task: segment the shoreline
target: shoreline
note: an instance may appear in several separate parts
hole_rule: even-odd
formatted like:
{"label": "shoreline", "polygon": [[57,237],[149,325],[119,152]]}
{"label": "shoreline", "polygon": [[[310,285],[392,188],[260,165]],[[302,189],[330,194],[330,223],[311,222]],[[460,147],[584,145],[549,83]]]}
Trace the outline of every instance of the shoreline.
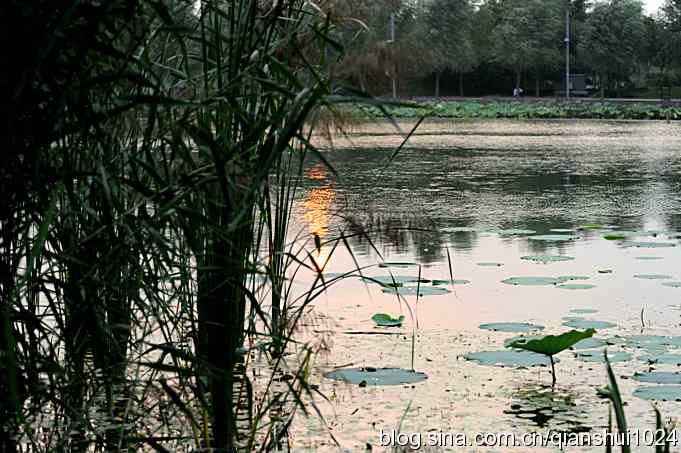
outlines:
{"label": "shoreline", "polygon": [[[649,99],[637,100],[631,99],[605,100],[590,98],[534,98],[528,97],[516,98],[491,97],[487,98],[419,98],[403,99],[395,101],[386,98],[385,108],[393,118],[418,118],[424,116],[431,118],[470,119],[575,119],[634,120],[657,120],[676,121],[681,120],[681,100],[655,100]],[[374,105],[355,104],[350,108],[354,118],[380,118],[386,116]]]}

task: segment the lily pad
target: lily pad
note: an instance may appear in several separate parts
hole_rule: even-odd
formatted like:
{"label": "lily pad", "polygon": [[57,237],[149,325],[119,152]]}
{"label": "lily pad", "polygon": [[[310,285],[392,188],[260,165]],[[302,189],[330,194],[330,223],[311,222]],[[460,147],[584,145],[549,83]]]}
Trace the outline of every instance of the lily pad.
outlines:
{"label": "lily pad", "polygon": [[557,241],[555,242],[564,241],[570,241],[574,240],[579,239],[579,236],[572,235],[568,234],[546,234],[544,235],[530,236],[527,238],[531,240],[542,241]]}
{"label": "lily pad", "polygon": [[674,278],[672,276],[661,274],[636,274],[638,275],[634,275],[634,278],[644,279],[655,280],[662,280]]}
{"label": "lily pad", "polygon": [[431,281],[434,286],[445,285],[461,285],[468,284],[471,282],[468,280],[463,279],[445,280],[436,279]]}
{"label": "lily pad", "polygon": [[681,365],[681,354],[650,354],[646,355],[643,355],[638,358],[642,361],[653,364],[660,364]]}
{"label": "lily pad", "polygon": [[416,266],[419,264],[412,262],[383,262],[378,264],[378,266],[382,268],[394,267],[397,268],[406,268],[414,266]]}
{"label": "lily pad", "polygon": [[550,285],[555,285],[561,283],[561,280],[553,277],[512,277],[501,281],[503,283],[513,285],[533,286]]}
{"label": "lily pad", "polygon": [[617,327],[617,325],[613,323],[604,321],[590,320],[574,320],[563,323],[563,325],[568,327],[580,329],[604,329]]}
{"label": "lily pad", "polygon": [[638,372],[634,374],[633,379],[634,379],[640,382],[660,384],[668,384],[681,385],[681,373],[677,372],[670,372],[655,371],[651,372],[646,372],[640,373]]}
{"label": "lily pad", "polygon": [[500,229],[496,231],[496,232],[501,235],[529,235],[534,234],[537,232],[535,230],[527,229]]}
{"label": "lily pad", "polygon": [[399,327],[403,324],[405,317],[404,315],[399,316],[399,318],[394,318],[388,314],[382,313],[376,313],[371,318],[378,326],[387,327]]}
{"label": "lily pad", "polygon": [[[407,283],[415,283],[419,281],[417,276],[383,275],[385,276],[367,276],[363,277],[363,280],[373,283],[377,283],[384,286],[401,286]],[[424,279],[421,280],[423,283]]]}
{"label": "lily pad", "polygon": [[574,258],[569,256],[563,256],[541,255],[537,255],[535,256],[524,256],[520,258],[523,260],[531,261],[545,264],[551,262],[561,262],[574,260]]}
{"label": "lily pad", "polygon": [[663,258],[664,257],[654,256],[640,256],[636,257],[636,259],[641,260],[651,261],[656,260],[662,260]]}
{"label": "lily pad", "polygon": [[591,278],[587,276],[573,275],[566,275],[562,276],[559,276],[556,278],[562,282],[565,282],[579,280],[587,280]]}
{"label": "lily pad", "polygon": [[577,308],[579,309],[574,309],[570,310],[570,313],[581,314],[593,314],[598,312],[599,310],[594,309],[590,308]]}
{"label": "lily pad", "polygon": [[576,343],[573,346],[574,349],[593,349],[602,347],[607,345],[607,341],[603,339],[599,338],[595,338],[587,338]]}
{"label": "lily pad", "polygon": [[495,366],[523,367],[542,366],[546,366],[550,365],[550,358],[543,355],[527,351],[505,350],[507,351],[486,351],[467,354],[463,357],[467,360],[475,361],[482,365]]}
{"label": "lily pad", "polygon": [[[576,353],[575,356],[578,360],[585,362],[589,362],[604,363],[604,356],[603,351],[600,350],[596,351],[584,351]],[[625,352],[614,352],[612,353],[608,352],[608,358],[611,363],[625,362],[632,359],[632,354]]]}
{"label": "lily pad", "polygon": [[603,239],[609,240],[610,241],[621,240],[625,240],[629,237],[627,235],[620,233],[611,233],[603,235]]}
{"label": "lily pad", "polygon": [[633,395],[646,400],[669,401],[681,401],[681,386],[663,386],[660,385],[656,386],[646,386],[637,388],[633,393]]}
{"label": "lily pad", "polygon": [[341,381],[357,385],[393,385],[410,384],[424,381],[427,377],[425,373],[410,370],[395,368],[383,368],[363,367],[361,368],[346,368],[335,370],[325,374],[327,378]]}
{"label": "lily pad", "polygon": [[500,267],[504,265],[503,263],[493,262],[480,262],[475,264],[479,265],[477,266],[486,267]]}
{"label": "lily pad", "polygon": [[663,282],[662,285],[674,288],[681,288],[681,281],[674,281],[670,282]]}
{"label": "lily pad", "polygon": [[651,346],[672,346],[681,347],[681,337],[677,337],[657,335],[630,335],[621,337],[627,345],[639,348],[648,348]]}
{"label": "lily pad", "polygon": [[[419,296],[443,295],[452,292],[445,288],[440,287],[426,286],[420,286],[419,290]],[[396,294],[398,293],[403,296],[409,296],[417,294],[417,286],[408,286],[410,287],[386,288],[382,289],[382,292],[392,294]]]}
{"label": "lily pad", "polygon": [[592,337],[596,330],[590,329],[585,331],[580,331],[574,330],[558,335],[548,335],[544,338],[527,341],[517,341],[507,346],[513,348],[518,348],[548,356],[552,356],[557,354],[564,350],[569,348],[581,340]]}
{"label": "lily pad", "polygon": [[527,323],[505,322],[500,322],[498,323],[490,323],[482,324],[478,327],[484,330],[488,330],[504,332],[527,332],[532,331],[543,330],[544,326]]}
{"label": "lily pad", "polygon": [[567,283],[563,284],[562,284],[555,286],[558,288],[573,290],[584,290],[591,289],[597,287],[597,285],[589,284]]}
{"label": "lily pad", "polygon": [[605,225],[593,223],[591,224],[587,224],[581,225],[576,228],[579,230],[596,230],[603,229]]}
{"label": "lily pad", "polygon": [[667,248],[676,247],[676,243],[664,242],[632,242],[628,244],[629,247],[646,248]]}

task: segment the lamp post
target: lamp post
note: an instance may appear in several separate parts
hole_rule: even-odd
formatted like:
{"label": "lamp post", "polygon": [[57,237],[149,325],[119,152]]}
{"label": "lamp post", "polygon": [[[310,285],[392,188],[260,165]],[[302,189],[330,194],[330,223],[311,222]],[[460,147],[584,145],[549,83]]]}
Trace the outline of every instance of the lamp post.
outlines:
{"label": "lamp post", "polygon": [[570,5],[571,7],[570,0],[567,0],[565,20],[566,24],[565,35],[566,59],[566,98],[570,98]]}
{"label": "lamp post", "polygon": [[[391,12],[390,17],[390,41],[392,46],[393,52],[394,57],[395,43],[395,14]],[[395,100],[397,96],[396,89],[396,66],[393,61],[392,82],[392,96]]]}

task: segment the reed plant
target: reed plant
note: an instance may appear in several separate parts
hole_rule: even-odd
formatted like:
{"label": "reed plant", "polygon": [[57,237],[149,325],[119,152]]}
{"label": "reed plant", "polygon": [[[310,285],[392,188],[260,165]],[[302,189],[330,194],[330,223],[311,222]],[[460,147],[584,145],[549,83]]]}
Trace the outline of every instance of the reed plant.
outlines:
{"label": "reed plant", "polygon": [[[2,451],[94,451],[269,450],[281,445],[297,407],[306,413],[316,391],[307,385],[313,348],[293,342],[300,321],[327,284],[312,251],[321,247],[321,241],[290,241],[289,217],[305,155],[318,152],[311,142],[311,118],[335,102],[328,71],[329,61],[339,58],[343,50],[331,37],[336,21],[329,7],[305,1],[205,0],[200,2],[141,0],[37,2],[29,7],[16,0],[9,7],[14,19],[30,18],[36,35],[14,30],[32,46],[11,80],[9,146],[0,175],[4,199],[0,214],[2,280],[0,406],[3,423]],[[286,277],[302,268],[317,276],[305,294],[293,296]],[[264,387],[253,389],[256,359],[267,366]],[[324,244],[332,250],[348,242],[342,237]],[[287,364],[287,352],[295,351],[296,360]]]}

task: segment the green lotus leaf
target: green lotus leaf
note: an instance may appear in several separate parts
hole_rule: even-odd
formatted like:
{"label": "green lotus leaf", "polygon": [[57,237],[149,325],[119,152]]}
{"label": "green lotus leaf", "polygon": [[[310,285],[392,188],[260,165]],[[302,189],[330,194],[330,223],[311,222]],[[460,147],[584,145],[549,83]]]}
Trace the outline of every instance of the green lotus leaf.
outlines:
{"label": "green lotus leaf", "polygon": [[580,341],[593,336],[597,332],[593,329],[589,329],[585,331],[574,330],[558,335],[548,335],[540,339],[531,340],[526,342],[518,341],[511,343],[508,347],[525,350],[549,356],[553,356],[574,345]]}
{"label": "green lotus leaf", "polygon": [[399,318],[394,318],[388,314],[382,313],[375,313],[371,318],[378,326],[387,327],[399,327],[403,324],[405,317],[404,315],[399,316]]}

